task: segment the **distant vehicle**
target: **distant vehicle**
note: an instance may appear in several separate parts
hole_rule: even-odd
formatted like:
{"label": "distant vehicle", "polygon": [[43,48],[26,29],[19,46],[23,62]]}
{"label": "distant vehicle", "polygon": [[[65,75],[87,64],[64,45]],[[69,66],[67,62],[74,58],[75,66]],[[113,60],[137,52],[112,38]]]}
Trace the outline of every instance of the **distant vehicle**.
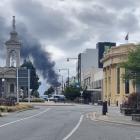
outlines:
{"label": "distant vehicle", "polygon": [[65,101],[65,96],[63,95],[54,95],[54,98],[58,100],[56,101]]}
{"label": "distant vehicle", "polygon": [[53,96],[47,99],[50,101],[58,102],[65,101],[65,96],[63,95],[51,95]]}
{"label": "distant vehicle", "polygon": [[43,96],[39,96],[46,101],[48,101],[49,97],[48,99],[48,95],[41,95]]}
{"label": "distant vehicle", "polygon": [[54,96],[50,97],[49,96],[48,101],[55,101],[54,97],[52,97]]}

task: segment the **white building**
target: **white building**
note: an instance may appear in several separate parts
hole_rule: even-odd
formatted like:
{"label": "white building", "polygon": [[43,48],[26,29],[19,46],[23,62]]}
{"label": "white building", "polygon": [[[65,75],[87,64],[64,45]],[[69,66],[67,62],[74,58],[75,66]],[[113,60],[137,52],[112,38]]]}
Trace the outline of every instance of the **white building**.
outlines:
{"label": "white building", "polygon": [[98,102],[96,101],[101,100],[102,92],[102,86],[103,72],[102,68],[98,68],[98,49],[86,49],[84,52],[79,54],[78,57],[78,80],[81,85],[83,89],[87,89],[85,90],[92,93],[92,102]]}
{"label": "white building", "polygon": [[93,67],[97,68],[98,66],[98,50],[96,49],[86,49],[84,52],[79,54],[78,57],[78,66],[77,70],[78,74],[78,81],[81,83],[83,79],[83,77],[82,77],[84,72]]}

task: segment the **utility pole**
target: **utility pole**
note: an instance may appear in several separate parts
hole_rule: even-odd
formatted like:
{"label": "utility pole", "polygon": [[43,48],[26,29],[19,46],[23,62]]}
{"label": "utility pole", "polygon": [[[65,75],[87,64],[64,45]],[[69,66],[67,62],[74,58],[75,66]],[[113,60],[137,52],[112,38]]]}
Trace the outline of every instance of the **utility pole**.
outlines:
{"label": "utility pole", "polygon": [[17,103],[19,103],[19,84],[18,71],[18,67],[17,69]]}
{"label": "utility pole", "polygon": [[28,103],[30,103],[30,69],[28,69]]}
{"label": "utility pole", "polygon": [[66,70],[68,74],[68,88],[69,86],[69,68],[61,68],[63,69],[58,69],[60,73],[61,70]]}

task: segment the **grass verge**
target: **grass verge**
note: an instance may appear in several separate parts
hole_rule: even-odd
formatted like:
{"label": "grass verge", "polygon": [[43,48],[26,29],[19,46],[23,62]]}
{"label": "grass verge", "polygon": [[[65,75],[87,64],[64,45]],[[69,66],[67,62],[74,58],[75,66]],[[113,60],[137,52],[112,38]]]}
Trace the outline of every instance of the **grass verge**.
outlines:
{"label": "grass verge", "polygon": [[33,106],[28,104],[18,104],[14,106],[0,106],[0,113],[11,112],[19,111],[31,109],[33,108]]}

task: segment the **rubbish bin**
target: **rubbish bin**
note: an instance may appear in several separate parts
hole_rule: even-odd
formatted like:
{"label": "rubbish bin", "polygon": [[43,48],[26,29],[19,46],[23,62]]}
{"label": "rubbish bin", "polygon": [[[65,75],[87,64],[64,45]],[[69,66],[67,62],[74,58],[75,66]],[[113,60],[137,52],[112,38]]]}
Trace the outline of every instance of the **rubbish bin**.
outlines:
{"label": "rubbish bin", "polygon": [[103,102],[102,111],[102,115],[106,115],[107,111],[108,113],[107,101],[105,101]]}

